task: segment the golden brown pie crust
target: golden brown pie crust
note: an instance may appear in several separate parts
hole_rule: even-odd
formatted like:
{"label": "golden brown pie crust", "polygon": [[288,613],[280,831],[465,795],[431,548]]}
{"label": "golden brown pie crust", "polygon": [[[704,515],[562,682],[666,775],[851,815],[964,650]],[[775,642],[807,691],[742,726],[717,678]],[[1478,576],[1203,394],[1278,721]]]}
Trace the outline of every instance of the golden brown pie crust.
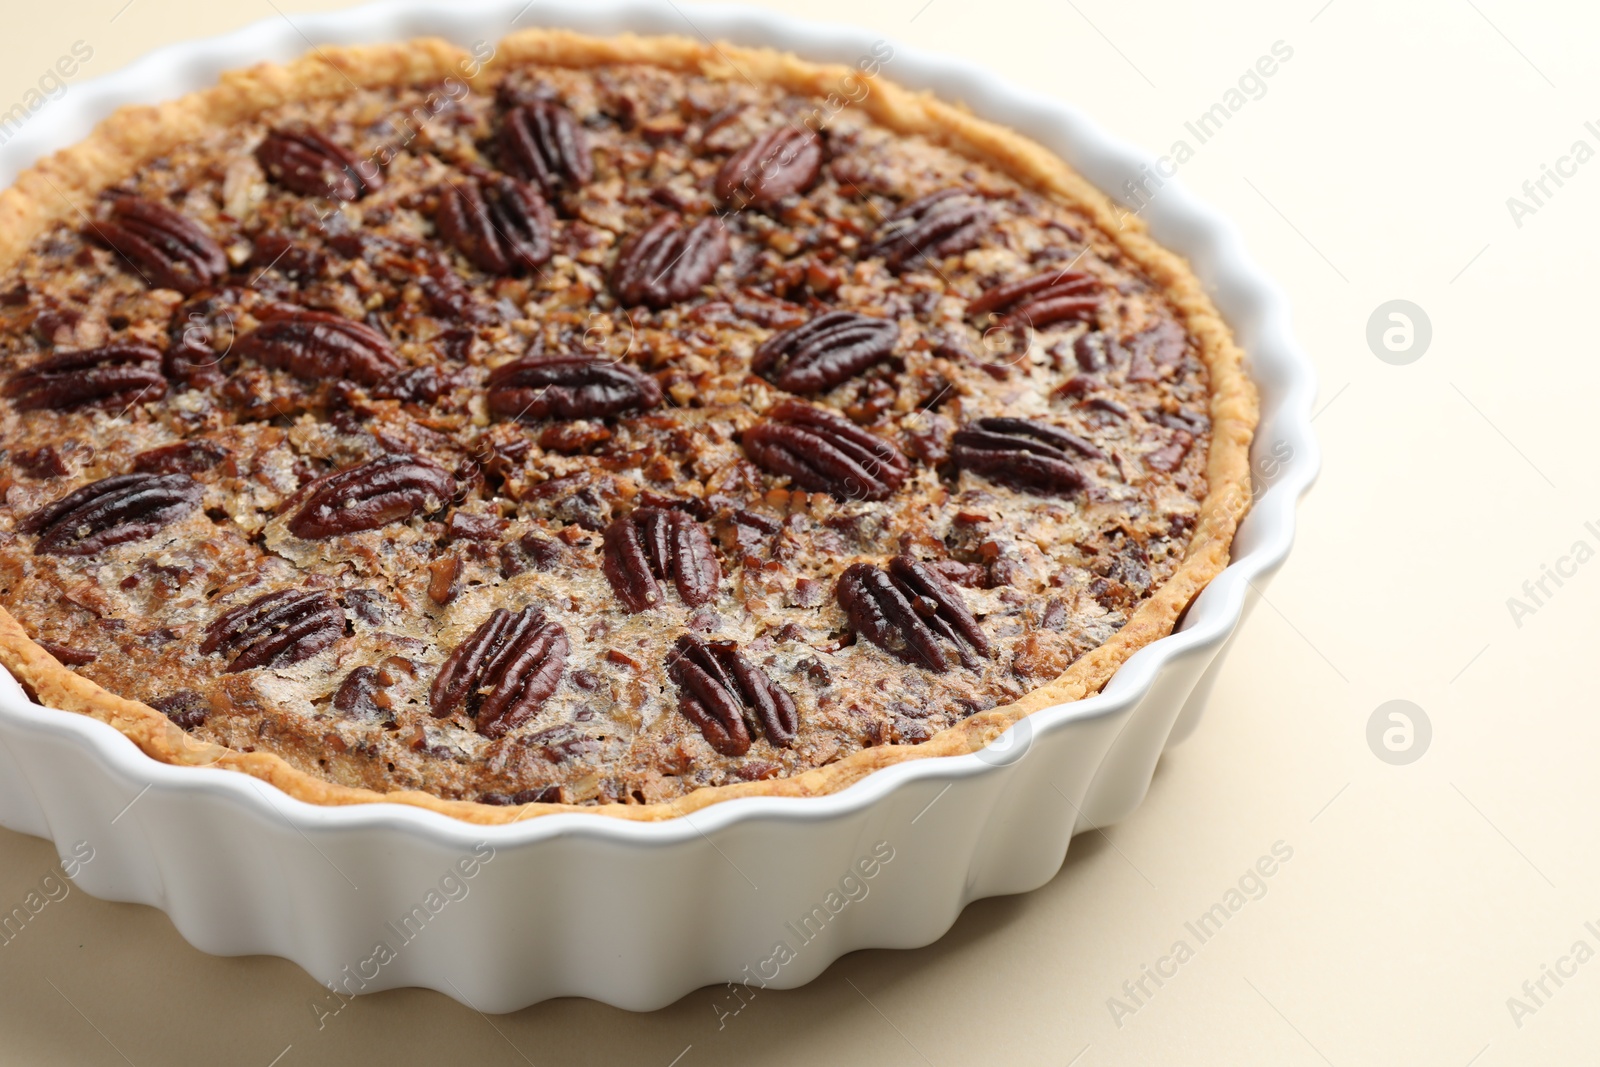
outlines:
{"label": "golden brown pie crust", "polygon": [[[334,784],[300,771],[275,754],[239,752],[194,740],[159,711],[109,692],[65,667],[31,639],[12,616],[0,608],[0,662],[47,707],[86,714],[116,727],[150,756],[171,764],[217,766],[248,773],[305,802],[333,805],[385,802],[413,805],[479,824],[501,824],[560,811],[580,811],[646,821],[672,818],[736,796],[817,796],[834,792],[893,762],[976,752],[1024,715],[1096,693],[1133,652],[1170,633],[1184,608],[1228,562],[1232,538],[1251,497],[1248,451],[1258,415],[1257,393],[1241,368],[1242,353],[1186,262],[1149,239],[1141,219],[1121,214],[1107,198],[1046,149],[1013,132],[925,94],[913,93],[877,77],[867,77],[870,90],[858,104],[878,123],[900,133],[922,135],[996,167],[1026,185],[1083,211],[1157,284],[1182,318],[1209,373],[1211,430],[1207,492],[1184,561],[1118,633],[1074,662],[1061,676],[1015,703],[973,716],[919,744],[867,748],[830,765],[788,777],[703,788],[664,803],[583,805],[540,803],[506,807],[437,797],[420,791],[379,792]],[[47,229],[80,216],[77,206],[148,161],[192,139],[286,102],[339,97],[354,85],[365,88],[417,83],[460,75],[466,52],[440,39],[346,48],[327,48],[284,66],[266,64],[225,74],[218,85],[160,105],[124,107],[100,124],[86,140],[37,163],[0,195],[0,270],[11,266]],[[814,64],[778,51],[706,44],[680,37],[591,37],[558,30],[529,30],[499,41],[495,62],[582,68],[611,63],[645,63],[715,78],[744,78],[824,98],[846,77],[864,77],[853,68]]]}

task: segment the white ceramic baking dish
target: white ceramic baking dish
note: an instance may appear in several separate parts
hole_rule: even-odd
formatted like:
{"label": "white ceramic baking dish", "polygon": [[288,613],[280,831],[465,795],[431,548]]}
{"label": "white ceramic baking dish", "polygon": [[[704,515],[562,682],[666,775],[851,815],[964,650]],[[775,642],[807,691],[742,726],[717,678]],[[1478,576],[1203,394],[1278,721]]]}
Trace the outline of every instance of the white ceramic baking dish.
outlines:
{"label": "white ceramic baking dish", "polygon": [[[1233,227],[1169,182],[1143,212],[1157,240],[1187,256],[1236,333],[1262,397],[1262,419],[1253,454],[1257,498],[1235,541],[1233,562],[1190,607],[1179,632],[1138,651],[1098,696],[1034,713],[981,754],[897,763],[832,796],[735,799],[674,821],[647,824],[572,813],[484,828],[395,805],[312,807],[238,772],[158,764],[106,724],[34,705],[0,670],[0,825],[53,840],[64,857],[81,841],[94,849],[75,880],[91,895],[163,908],[186,939],[207,953],[282,955],[330,986],[328,1012],[350,994],[403,986],[429,986],[485,1012],[507,1012],[550,997],[578,995],[639,1011],[664,1006],[699,986],[731,981],[788,988],[810,981],[843,953],[870,947],[917,947],[939,938],[972,899],[1036,889],[1058,872],[1073,834],[1125,818],[1143,798],[1162,749],[1193,730],[1230,638],[1259,587],[1290,550],[1297,502],[1319,466],[1309,416],[1315,386],[1309,364],[1291,337],[1286,302],[1245,255]],[[677,33],[787,49],[813,60],[852,63],[881,40],[871,30],[817,25],[742,8],[582,0],[491,0],[481,3],[385,3],[336,14],[269,19],[227,36],[167,47],[113,75],[74,87],[0,150],[0,185],[45,153],[78,141],[120,104],[168,99],[210,84],[225,70],[302,55],[309,44],[358,43],[436,34],[466,45],[539,24],[596,33]],[[1070,105],[1017,89],[974,65],[896,45],[885,76],[960,102],[1047,145],[1104,190],[1119,191],[1148,158],[1105,135]]]}

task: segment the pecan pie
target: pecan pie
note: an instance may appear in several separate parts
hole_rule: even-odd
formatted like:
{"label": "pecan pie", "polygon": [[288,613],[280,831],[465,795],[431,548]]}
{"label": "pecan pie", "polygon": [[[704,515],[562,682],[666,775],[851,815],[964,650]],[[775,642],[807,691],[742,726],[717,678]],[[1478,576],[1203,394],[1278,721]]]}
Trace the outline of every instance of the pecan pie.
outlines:
{"label": "pecan pie", "polygon": [[1246,453],[1257,409],[1235,345],[1191,272],[1052,155],[1016,134],[875,77],[887,50],[850,69],[673,38],[596,38],[534,30],[468,53],[439,41],[325,51],[285,67],[261,66],[159,108],[126,108],[80,145],[37,164],[0,200],[0,661],[44,704],[108,720],[158,760],[229,766],[318,804],[397,800],[488,823],[568,809],[659,819],[735,795],[829,793],[892,761],[974,751],[1029,711],[1094,693],[1135,649],[1171,631],[1182,609],[1223,565],[1248,493]]}

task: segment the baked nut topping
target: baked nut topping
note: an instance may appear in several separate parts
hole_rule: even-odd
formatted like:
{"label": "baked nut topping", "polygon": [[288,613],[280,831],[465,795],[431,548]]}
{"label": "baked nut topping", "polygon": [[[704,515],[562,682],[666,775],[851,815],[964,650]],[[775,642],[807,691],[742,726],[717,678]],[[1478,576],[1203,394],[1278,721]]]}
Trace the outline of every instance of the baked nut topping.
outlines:
{"label": "baked nut topping", "polygon": [[605,529],[602,568],[616,595],[633,613],[656,606],[662,598],[661,583],[670,580],[685,605],[698,608],[714,600],[722,575],[719,560],[705,527],[680,511],[644,506],[613,522]]}
{"label": "baked nut topping", "polygon": [[716,196],[732,208],[771,207],[785,198],[808,190],[818,180],[823,160],[822,139],[813,131],[801,126],[780,126],[756,138],[744,148],[730,156],[718,172],[714,186]]}
{"label": "baked nut topping", "polygon": [[[838,580],[837,597],[855,631],[873,644],[903,660],[940,673],[957,664],[976,670],[980,657],[990,654],[989,641],[954,585],[927,565],[905,554],[894,557],[884,570],[867,563],[852,564]],[[954,663],[946,649],[954,653]]]}
{"label": "baked nut topping", "polygon": [[465,710],[475,721],[478,733],[495,739],[531,718],[559,685],[569,650],[565,630],[549,621],[537,609],[525,608],[516,614],[498,608],[442,665],[429,692],[432,715],[443,717]]}
{"label": "baked nut topping", "polygon": [[752,370],[786,391],[807,395],[831,389],[890,357],[899,336],[898,327],[892,321],[848,311],[837,311],[824,314],[801,326],[774,335],[757,348],[752,359]]}
{"label": "baked nut topping", "polygon": [[670,211],[661,215],[652,225],[627,239],[618,253],[612,277],[612,285],[619,299],[626,305],[644,305],[659,310],[692,298],[708,283],[731,254],[725,226],[721,219],[710,217],[686,224],[677,213]]}
{"label": "baked nut topping", "polygon": [[1105,453],[1092,443],[1070,432],[1034,420],[989,417],[981,419],[957,432],[952,439],[951,462],[957,467],[981,474],[998,483],[1021,489],[1050,493],[1070,493],[1085,487],[1086,479],[1078,465],[1084,460],[1107,460]]}
{"label": "baked nut topping", "polygon": [[1224,560],[1236,516],[1214,494],[1240,488],[1254,403],[1229,340],[1195,279],[1056,162],[1011,134],[875,79],[862,105],[827,109],[828,72],[796,60],[734,48],[748,79],[693,42],[596,41],[541,31],[471,76],[441,42],[349,51],[351,85],[330,85],[320,64],[239,75],[225,112],[154,129],[140,165],[71,187],[82,213],[35,206],[0,267],[0,660],[57,706],[93,709],[92,693],[222,748],[221,762],[329,803],[394,797],[493,822],[514,805],[575,805],[661,817],[728,794],[829,791],[897,758],[970,750],[1027,708],[1091,693],[1132,650],[1160,636]]}
{"label": "baked nut topping", "polygon": [[774,474],[785,475],[799,488],[828,493],[837,499],[883,500],[901,486],[911,472],[909,460],[893,445],[830,411],[797,401],[782,400],[768,409],[765,419],[745,432],[744,448],[753,461]]}
{"label": "baked nut topping", "polygon": [[107,217],[90,225],[92,233],[120,255],[128,266],[142,277],[150,286],[191,294],[216,283],[226,274],[229,264],[221,248],[207,231],[187,216],[149,200],[135,196],[118,196],[111,200]]}
{"label": "baked nut topping", "polygon": [[439,235],[484,272],[503,275],[539,269],[552,255],[550,236],[552,217],[548,207],[536,190],[503,174],[483,182],[470,178],[453,181],[439,191],[440,205],[436,221]]}
{"label": "baked nut topping", "polygon": [[593,177],[593,165],[585,133],[565,108],[547,101],[534,101],[526,104],[507,107],[501,120],[500,149],[505,169],[524,181],[537,184],[547,196],[553,196],[566,186],[582,186]]}
{"label": "baked nut topping", "polygon": [[876,240],[867,250],[868,254],[882,256],[891,271],[898,272],[917,267],[932,267],[941,259],[970,249],[978,244],[990,220],[990,212],[981,199],[966,189],[949,187],[913,200],[888,217],[880,229]]}
{"label": "baked nut topping", "polygon": [[305,196],[320,196],[347,201],[357,200],[382,187],[382,174],[375,165],[362,166],[352,153],[315,130],[271,130],[257,148],[255,155],[262,168],[272,179]]}
{"label": "baked nut topping", "polygon": [[265,366],[285,370],[296,377],[313,381],[330,378],[342,378],[366,385],[377,385],[403,367],[388,339],[368,326],[331,313],[296,308],[269,320],[237,339],[238,351]]}
{"label": "baked nut topping", "polygon": [[161,528],[196,509],[202,497],[201,486],[184,474],[159,475],[136,473],[100,479],[23,518],[16,526],[19,533],[38,535],[33,545],[34,555],[91,556],[114,545],[149,538]]}
{"label": "baked nut topping", "polygon": [[392,454],[324,476],[308,487],[304,501],[286,525],[297,538],[324,539],[370,530],[407,519],[416,514],[439,511],[457,490],[453,476],[432,461],[404,454]]}
{"label": "baked nut topping", "polygon": [[302,592],[282,590],[266,594],[223,614],[206,629],[199,651],[204,655],[220,652],[229,657],[228,673],[256,668],[291,665],[316,654],[343,635],[345,623],[344,614],[326,591]]}
{"label": "baked nut topping", "polygon": [[765,736],[774,747],[791,746],[798,726],[795,704],[787,692],[775,685],[768,675],[739,652],[734,641],[709,643],[689,633],[678,640],[668,658],[668,672],[681,688],[680,709],[685,717],[700,729],[711,746],[724,756],[742,756],[749,750],[754,732]]}
{"label": "baked nut topping", "polygon": [[487,393],[488,409],[498,417],[534,421],[552,417],[564,419],[598,418],[654,408],[663,401],[660,386],[654,379],[628,364],[609,362],[584,356],[568,357],[536,357],[505,364],[489,374]]}
{"label": "baked nut topping", "polygon": [[161,372],[162,352],[151,346],[133,341],[74,352],[60,352],[40,359],[8,380],[2,392],[21,410],[65,410],[86,406],[125,408],[146,399],[157,399],[166,392],[167,384]]}

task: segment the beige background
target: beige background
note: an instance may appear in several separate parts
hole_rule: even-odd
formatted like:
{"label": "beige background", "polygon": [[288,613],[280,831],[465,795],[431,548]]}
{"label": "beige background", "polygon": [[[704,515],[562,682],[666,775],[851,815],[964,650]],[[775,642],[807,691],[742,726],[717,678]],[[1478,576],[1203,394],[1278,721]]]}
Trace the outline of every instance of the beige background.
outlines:
{"label": "beige background", "polygon": [[[1294,56],[1182,171],[1181,180],[1236,221],[1253,253],[1293,297],[1299,336],[1320,370],[1325,473],[1302,509],[1297,551],[1242,634],[1199,733],[1163,760],[1147,802],[1125,825],[1078,838],[1060,876],[1033,895],[975,903],[941,942],[920,951],[856,953],[798,992],[765,993],[719,1031],[711,989],[648,1016],[567,1000],[488,1020],[437,994],[409,990],[360,999],[319,1033],[310,1007],[316,983],[281,959],[214,959],[188,947],[158,911],[70,894],[0,950],[0,1064],[465,1062],[469,1063],[864,1063],[1480,1065],[1595,1062],[1600,963],[1588,962],[1517,1026],[1508,999],[1600,926],[1599,783],[1595,685],[1576,666],[1594,662],[1600,562],[1587,562],[1518,626],[1505,602],[1582,539],[1600,549],[1593,289],[1600,161],[1588,163],[1516,226],[1505,199],[1600,126],[1600,14],[1573,6],[1478,0],[1304,0],[1193,5],[1170,0],[767,0],[761,5],[870,27],[895,40],[970,58],[1033,89],[1075,102],[1120,136],[1161,152],[1279,39]],[[296,0],[87,0],[9,5],[0,47],[0,111],[80,39],[95,49],[80,78],[109,72],[157,45],[339,4]],[[1279,840],[1294,852],[1249,905],[1119,1027],[1107,1004]],[[1433,321],[1432,347],[1408,367],[1381,363],[1364,341],[1368,315],[1394,297],[1419,303]],[[1406,767],[1382,763],[1366,744],[1366,721],[1383,701],[1415,701],[1434,727],[1426,756]],[[0,901],[20,900],[56,860],[49,843],[0,831]]]}

